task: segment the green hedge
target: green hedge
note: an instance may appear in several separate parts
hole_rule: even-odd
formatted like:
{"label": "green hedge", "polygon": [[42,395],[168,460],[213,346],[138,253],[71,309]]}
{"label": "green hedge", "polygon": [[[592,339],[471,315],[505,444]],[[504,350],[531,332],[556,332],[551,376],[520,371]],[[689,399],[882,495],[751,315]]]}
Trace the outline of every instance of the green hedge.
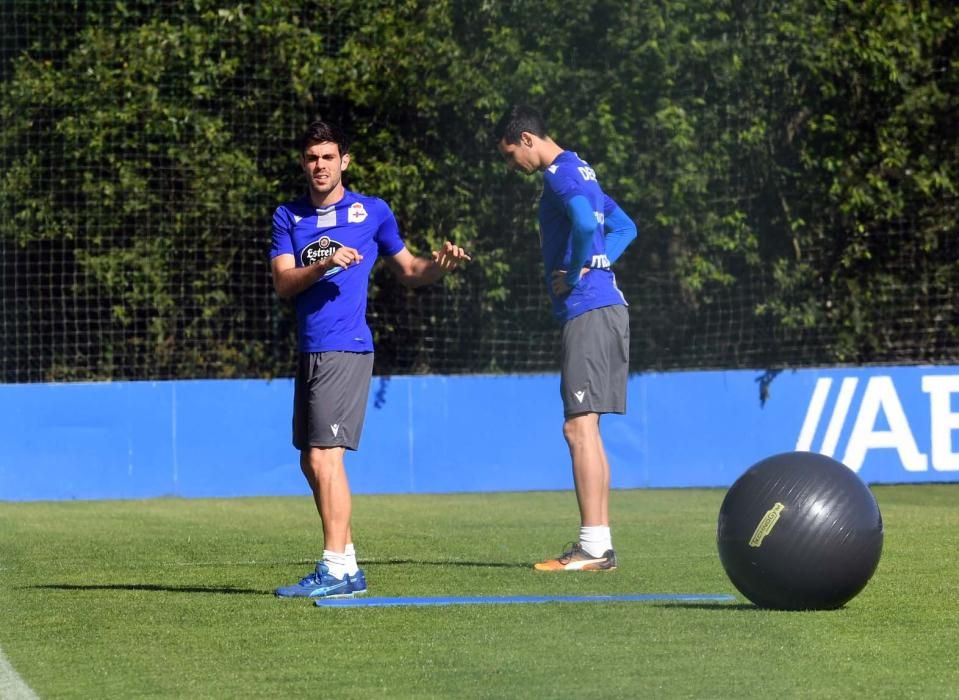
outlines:
{"label": "green hedge", "polygon": [[380,269],[372,278],[372,313],[380,373],[542,371],[555,368],[555,334],[543,292],[534,216],[540,181],[507,173],[491,141],[492,126],[509,101],[523,100],[543,108],[556,141],[591,161],[605,187],[637,221],[641,235],[616,269],[631,304],[634,370],[716,367],[779,367],[811,364],[953,362],[959,355],[957,204],[959,11],[952,2],[834,0],[653,2],[517,0],[511,2],[271,0],[253,2],[5,0],[0,68],[0,291],[3,295],[0,381],[289,375],[294,333],[290,309],[272,295],[267,257],[272,210],[301,191],[294,140],[308,119],[318,114],[344,124],[356,139],[348,186],[389,201],[412,250],[423,253],[450,237],[471,249],[475,262],[437,288],[408,293]]}

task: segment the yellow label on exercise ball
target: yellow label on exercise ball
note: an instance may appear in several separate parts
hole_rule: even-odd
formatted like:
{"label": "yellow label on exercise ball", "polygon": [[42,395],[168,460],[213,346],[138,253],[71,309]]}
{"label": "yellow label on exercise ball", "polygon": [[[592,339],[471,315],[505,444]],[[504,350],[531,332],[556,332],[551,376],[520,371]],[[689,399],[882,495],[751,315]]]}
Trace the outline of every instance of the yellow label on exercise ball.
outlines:
{"label": "yellow label on exercise ball", "polygon": [[764,538],[770,533],[778,521],[782,512],[786,506],[780,502],[776,502],[772,508],[768,510],[759,523],[748,544],[753,547],[760,547]]}

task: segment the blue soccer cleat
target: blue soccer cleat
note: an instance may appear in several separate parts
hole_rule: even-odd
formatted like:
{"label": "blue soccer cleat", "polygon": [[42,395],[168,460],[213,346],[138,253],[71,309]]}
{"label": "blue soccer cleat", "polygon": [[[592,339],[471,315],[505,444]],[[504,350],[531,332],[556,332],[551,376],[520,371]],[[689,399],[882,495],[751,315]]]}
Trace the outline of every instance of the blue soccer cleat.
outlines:
{"label": "blue soccer cleat", "polygon": [[[277,588],[275,592],[276,597],[289,598],[294,597],[331,598],[352,597],[354,593],[354,582],[348,574],[341,579],[337,578],[331,575],[325,563],[318,562],[316,569],[294,585]],[[363,592],[365,592],[365,576],[362,580]]]}
{"label": "blue soccer cleat", "polygon": [[351,589],[352,593],[358,595],[365,594],[367,591],[367,585],[364,571],[362,569],[358,569],[356,573],[349,576],[351,584]]}

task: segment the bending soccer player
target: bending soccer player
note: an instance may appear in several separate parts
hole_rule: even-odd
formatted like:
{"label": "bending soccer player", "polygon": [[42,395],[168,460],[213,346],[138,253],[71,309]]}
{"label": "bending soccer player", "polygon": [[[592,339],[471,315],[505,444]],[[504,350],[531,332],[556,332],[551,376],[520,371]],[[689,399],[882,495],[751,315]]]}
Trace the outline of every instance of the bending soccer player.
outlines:
{"label": "bending soccer player", "polygon": [[593,169],[573,152],[562,149],[547,133],[545,122],[536,109],[515,104],[503,115],[496,128],[498,147],[510,168],[528,174],[543,172],[544,186],[539,205],[539,221],[546,287],[555,316],[562,324],[560,391],[564,408],[563,434],[569,448],[581,522],[579,538],[558,557],[536,563],[533,568],[543,571],[612,570],[618,566],[609,526],[610,469],[600,433],[600,416],[606,413],[625,414],[629,351],[629,325],[625,299],[617,287],[611,266],[636,236],[636,225],[600,187]]}
{"label": "bending soccer player", "polygon": [[357,563],[351,528],[351,495],[344,463],[345,450],[357,450],[363,426],[373,366],[373,342],[366,316],[369,277],[377,257],[382,255],[401,283],[413,287],[434,282],[470,258],[461,248],[448,241],[428,259],[413,256],[405,246],[393,214],[385,201],[346,190],[341,177],[351,163],[347,138],[339,127],[319,120],[309,125],[300,142],[300,164],[309,188],[303,198],[278,206],[273,217],[271,264],[275,290],[281,298],[294,300],[297,319],[299,356],[294,389],[293,418],[293,444],[300,452],[300,467],[312,490],[323,531],[323,553],[314,570],[293,585],[275,589],[279,597],[346,597],[367,592],[366,576]]}

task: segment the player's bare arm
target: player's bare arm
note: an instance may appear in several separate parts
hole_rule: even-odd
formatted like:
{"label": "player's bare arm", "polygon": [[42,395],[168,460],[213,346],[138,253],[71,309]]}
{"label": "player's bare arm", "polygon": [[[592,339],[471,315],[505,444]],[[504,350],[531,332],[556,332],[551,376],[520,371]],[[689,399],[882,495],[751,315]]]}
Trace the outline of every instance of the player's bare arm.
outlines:
{"label": "player's bare arm", "polygon": [[433,251],[430,259],[415,256],[405,247],[393,256],[386,258],[388,265],[401,283],[410,287],[422,286],[435,282],[444,275],[456,269],[463,262],[471,261],[471,258],[465,250],[447,240],[439,251]]}
{"label": "player's bare arm", "polygon": [[279,255],[273,258],[271,265],[274,287],[279,297],[286,299],[297,295],[313,284],[331,269],[338,266],[344,268],[362,261],[363,257],[356,248],[343,246],[335,250],[333,254],[311,265],[303,267],[297,267],[295,263],[295,256],[288,254]]}

